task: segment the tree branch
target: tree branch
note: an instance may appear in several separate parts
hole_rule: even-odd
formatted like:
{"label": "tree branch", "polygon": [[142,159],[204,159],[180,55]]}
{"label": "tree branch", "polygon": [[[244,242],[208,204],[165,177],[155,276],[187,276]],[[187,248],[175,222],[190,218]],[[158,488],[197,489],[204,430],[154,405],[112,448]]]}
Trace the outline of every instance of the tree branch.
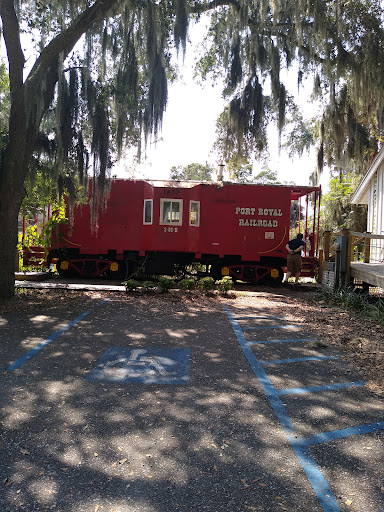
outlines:
{"label": "tree branch", "polygon": [[20,32],[19,25],[14,6],[13,0],[0,0],[0,15],[2,19],[3,27],[3,35],[6,47],[9,65],[10,89],[12,94],[23,84],[23,71],[25,60],[20,41]]}
{"label": "tree branch", "polygon": [[91,28],[94,23],[105,18],[107,13],[116,4],[121,0],[97,0],[92,6],[81,13],[68,28],[56,36],[42,51],[36,61],[25,82],[26,98],[26,104],[30,104],[29,99],[33,100],[36,96],[40,96],[43,100],[40,106],[40,111],[34,113],[35,117],[33,130],[37,131],[43,114],[50,104],[52,100],[55,86],[59,77],[59,56],[61,55],[64,61],[68,55],[84,33]]}
{"label": "tree branch", "polygon": [[240,5],[238,1],[236,0],[212,0],[211,2],[205,3],[201,3],[196,2],[190,9],[192,13],[197,14],[201,13],[206,12],[220,6],[230,6],[235,7],[237,11],[240,11]]}
{"label": "tree branch", "polygon": [[106,14],[113,6],[117,4],[120,0],[97,0],[92,6],[81,13],[69,27],[54,38],[42,51],[35,63],[29,75],[28,80],[33,88],[34,83],[39,86],[45,73],[51,66],[58,56],[62,53],[64,58],[67,56],[84,33],[97,21],[104,19]]}

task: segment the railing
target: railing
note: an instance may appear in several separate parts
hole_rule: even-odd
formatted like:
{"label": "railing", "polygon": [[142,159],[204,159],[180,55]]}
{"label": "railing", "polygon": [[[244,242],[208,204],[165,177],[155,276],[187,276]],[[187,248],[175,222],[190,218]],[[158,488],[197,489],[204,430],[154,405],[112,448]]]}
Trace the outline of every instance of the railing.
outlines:
{"label": "railing", "polygon": [[334,234],[329,231],[325,231],[323,237],[323,248],[319,251],[320,273],[320,281],[322,279],[324,272],[334,272],[335,286],[348,286],[351,281],[351,262],[372,263],[384,263],[384,235],[377,235],[346,230]]}
{"label": "railing", "polygon": [[351,231],[348,232],[351,239],[351,247],[352,249],[350,261],[360,261],[366,263],[384,263],[384,235],[375,235],[368,233],[362,233]]}
{"label": "railing", "polygon": [[47,257],[46,252],[44,247],[32,246],[28,247],[24,245],[22,254],[23,266],[28,268],[29,266],[36,267],[47,267]]}

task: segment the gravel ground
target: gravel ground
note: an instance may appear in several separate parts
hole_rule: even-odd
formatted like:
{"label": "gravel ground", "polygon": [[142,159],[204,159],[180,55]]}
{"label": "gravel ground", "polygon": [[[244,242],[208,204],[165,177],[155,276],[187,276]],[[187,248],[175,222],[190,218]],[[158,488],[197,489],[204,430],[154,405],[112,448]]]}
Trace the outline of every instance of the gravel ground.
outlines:
{"label": "gravel ground", "polygon": [[[324,343],[341,348],[351,364],[369,381],[370,388],[379,395],[384,395],[384,345],[383,326],[355,311],[351,312],[318,298],[313,286],[305,286],[271,289],[259,287],[255,288],[243,286],[232,292],[226,297],[205,297],[197,294],[172,291],[170,295],[140,294],[123,295],[125,300],[143,305],[144,309],[146,302],[161,301],[165,308],[177,301],[202,304],[211,304],[219,301],[251,306],[265,304],[271,312],[279,313],[302,323],[305,328],[321,338]],[[86,291],[24,289],[11,300],[0,299],[0,313],[11,312],[31,312],[37,310],[55,310],[65,308],[67,304],[82,304],[86,297],[90,300],[119,294],[109,294],[104,292]]]}
{"label": "gravel ground", "polygon": [[264,305],[272,313],[283,315],[301,325],[328,346],[337,347],[341,349],[345,358],[369,383],[370,390],[384,397],[384,343],[383,326],[372,320],[357,311],[349,311],[320,299],[312,287],[306,288],[305,285],[300,287],[290,287],[286,289],[267,290],[236,292],[235,297],[236,304]]}
{"label": "gravel ground", "polygon": [[[356,389],[348,404],[342,395],[325,396],[326,402],[306,403],[301,397],[294,401],[286,399],[286,406],[300,429],[311,435],[330,427],[331,421],[324,413],[325,404],[340,407],[338,421],[332,428],[344,428],[352,414],[356,420],[383,418],[382,394],[384,387],[382,327],[361,317],[320,301],[309,286],[274,289],[243,287],[225,297],[203,297],[195,293],[182,293],[175,290],[168,294],[126,294],[89,291],[25,290],[9,301],[0,301],[1,364],[4,369],[17,358],[85,311],[107,298],[109,302],[60,337],[17,371],[3,371],[2,379],[0,448],[2,453],[0,512],[48,512],[167,512],[204,510],[208,512],[240,511],[257,512],[289,511],[318,512],[322,510],[258,382],[246,361],[223,312],[223,304],[236,313],[264,313],[283,317],[323,342],[322,351],[334,350],[341,354],[353,373],[369,381],[369,388],[362,396]],[[312,452],[332,486],[342,511],[377,512],[384,509],[383,440],[377,433],[332,442],[327,448],[315,447]],[[132,385],[86,382],[85,378],[108,347],[122,344],[123,338],[131,346],[169,346],[171,341],[178,347],[191,349],[189,386]],[[310,374],[297,376],[286,371],[286,376],[275,374],[275,384],[284,386],[292,378],[315,378]],[[334,375],[346,369],[335,365]],[[304,419],[296,412],[306,411]]]}

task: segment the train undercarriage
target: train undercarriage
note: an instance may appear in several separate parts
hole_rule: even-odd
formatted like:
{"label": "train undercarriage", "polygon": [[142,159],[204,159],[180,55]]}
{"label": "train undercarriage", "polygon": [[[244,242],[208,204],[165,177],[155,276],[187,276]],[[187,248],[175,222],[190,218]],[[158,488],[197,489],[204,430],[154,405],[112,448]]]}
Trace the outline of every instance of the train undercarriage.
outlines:
{"label": "train undercarriage", "polygon": [[[202,255],[200,259],[196,259],[194,253],[171,253],[149,252],[144,256],[139,256],[138,252],[128,251],[118,257],[115,251],[109,251],[105,254],[95,255],[84,255],[75,250],[53,250],[49,256],[49,263],[54,262],[59,275],[67,277],[83,277],[87,278],[104,277],[111,279],[148,279],[148,276],[164,275],[182,278],[190,274],[206,275],[218,280],[225,276],[229,276],[235,281],[266,284],[278,284],[282,282],[286,263],[283,258],[261,258],[259,262],[251,261],[242,262],[240,256],[227,256],[220,259],[214,255]],[[303,275],[310,277],[315,277],[317,263],[315,258],[303,258]]]}

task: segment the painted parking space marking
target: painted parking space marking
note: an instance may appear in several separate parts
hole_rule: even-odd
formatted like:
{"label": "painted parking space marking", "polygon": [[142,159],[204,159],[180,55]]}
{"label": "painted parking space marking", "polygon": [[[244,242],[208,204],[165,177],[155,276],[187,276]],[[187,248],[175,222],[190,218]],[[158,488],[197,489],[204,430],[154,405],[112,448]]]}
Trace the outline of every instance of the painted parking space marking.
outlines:
{"label": "painted parking space marking", "polygon": [[301,440],[302,444],[309,447],[318,444],[325,443],[331,441],[342,439],[355,435],[359,435],[368,433],[377,432],[384,430],[384,421],[380,422],[370,423],[369,424],[346,428],[310,436]]}
{"label": "painted parking space marking", "polygon": [[314,338],[295,338],[293,339],[278,339],[268,340],[252,341],[248,341],[246,342],[250,345],[260,344],[279,343],[289,343],[308,342],[312,342],[317,340]]}
{"label": "painted parking space marking", "polygon": [[283,364],[301,362],[311,361],[332,360],[338,359],[341,357],[339,356],[306,356],[308,357],[294,358],[275,360],[273,360],[259,361],[260,364],[264,365]]}
{"label": "painted parking space marking", "polygon": [[[253,352],[251,346],[258,343],[275,343],[313,341],[300,339],[284,340],[267,340],[263,342],[250,342],[245,338],[242,327],[238,323],[230,308],[225,305],[223,307],[239,343],[252,369],[259,381],[298,459],[321,505],[325,512],[341,512],[341,509],[320,468],[309,452],[310,447],[316,444],[321,444],[333,440],[342,439],[354,435],[365,434],[384,429],[384,422],[380,422],[327,432],[305,438],[295,432],[293,423],[280,397],[281,394],[288,394],[288,390],[277,390],[273,385],[262,365]],[[311,388],[294,388],[296,393],[299,389],[304,392],[327,391],[333,389],[346,389],[365,385],[365,381],[348,382],[326,386],[318,386]]]}
{"label": "painted parking space marking", "polygon": [[279,325],[257,326],[243,327],[243,331],[250,330],[256,330],[275,329],[286,329],[290,330],[297,329],[301,329],[302,327],[303,326],[291,324],[293,325]]}
{"label": "painted parking space marking", "polygon": [[314,393],[326,391],[340,390],[345,389],[364,386],[368,381],[354,381],[352,382],[340,383],[336,383],[328,385],[316,386],[309,387],[281,389],[277,389],[276,392],[280,395],[285,395],[307,393]]}
{"label": "painted parking space marking", "polygon": [[94,369],[84,379],[93,382],[164,384],[188,384],[189,374],[190,349],[145,347],[117,347],[111,347],[101,356]]}
{"label": "painted parking space marking", "polygon": [[63,333],[67,331],[82,320],[92,312],[98,307],[99,307],[110,299],[104,299],[98,303],[89,310],[83,313],[70,322],[62,328],[54,333],[25,354],[9,366],[6,369],[11,371],[16,369],[25,363],[45,347],[57,338]]}
{"label": "painted parking space marking", "polygon": [[240,317],[236,317],[235,320],[238,321],[248,320],[255,319],[274,319],[287,321],[288,319],[284,317],[282,317],[269,315],[267,316],[258,316]]}
{"label": "painted parking space marking", "polygon": [[328,484],[316,463],[306,450],[304,446],[299,443],[294,431],[293,424],[282,402],[268,376],[254,354],[242,331],[242,329],[234,318],[228,306],[224,305],[224,309],[234,331],[238,341],[252,369],[257,377],[265,392],[277,417],[286,433],[287,437],[299,460],[321,504],[326,512],[339,512],[340,510],[335,497]]}

